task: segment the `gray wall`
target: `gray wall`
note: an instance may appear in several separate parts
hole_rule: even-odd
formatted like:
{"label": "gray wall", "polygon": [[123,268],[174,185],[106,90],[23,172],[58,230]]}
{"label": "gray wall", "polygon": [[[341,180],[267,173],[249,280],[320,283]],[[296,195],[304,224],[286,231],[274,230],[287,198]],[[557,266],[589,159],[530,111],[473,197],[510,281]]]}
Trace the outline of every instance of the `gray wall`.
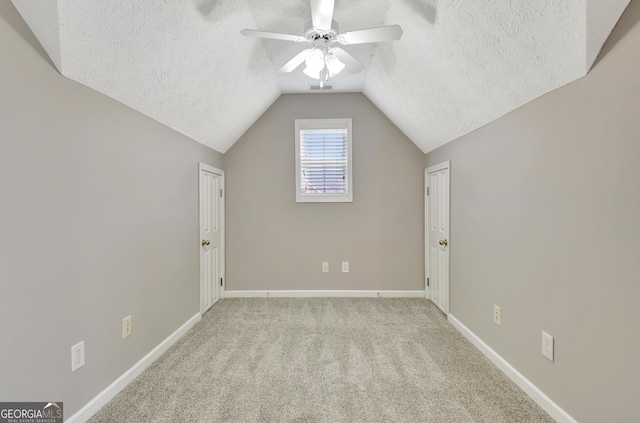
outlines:
{"label": "gray wall", "polygon": [[[1,401],[63,401],[67,418],[72,415],[199,311],[198,161],[221,167],[223,156],[96,92],[60,76],[9,1],[0,3],[0,175],[0,393]],[[72,374],[70,368],[70,346],[84,339],[87,365]],[[133,317],[133,333],[127,340],[121,340],[121,320],[130,313]]]}
{"label": "gray wall", "polygon": [[[580,422],[636,422],[640,417],[640,327],[640,137],[640,2],[632,2],[605,46],[599,62],[586,77],[546,95],[496,121],[427,155],[427,167],[451,159],[451,313]],[[556,363],[548,362],[540,353],[542,329],[555,337]],[[492,305],[502,306],[502,327],[492,324]]]}
{"label": "gray wall", "polygon": [[[424,155],[362,94],[335,94],[291,94],[281,96],[225,155],[227,192],[226,261],[227,290],[424,290],[423,237],[423,191]],[[354,203],[295,203],[294,118],[333,118],[350,116],[353,120],[353,167]],[[340,273],[341,261],[350,261],[350,273]],[[321,261],[330,261],[330,273],[321,273]]]}

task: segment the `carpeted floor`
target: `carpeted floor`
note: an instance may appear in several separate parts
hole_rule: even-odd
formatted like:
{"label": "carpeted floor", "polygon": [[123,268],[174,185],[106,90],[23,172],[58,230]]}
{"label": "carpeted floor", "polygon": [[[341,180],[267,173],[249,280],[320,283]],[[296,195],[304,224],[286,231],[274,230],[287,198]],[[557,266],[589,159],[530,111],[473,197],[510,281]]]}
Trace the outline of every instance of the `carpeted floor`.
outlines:
{"label": "carpeted floor", "polygon": [[509,422],[554,422],[544,412],[452,327],[436,307],[424,299],[362,298],[262,298],[258,299],[224,299],[213,307],[196,326],[92,418],[90,422],[401,422]]}

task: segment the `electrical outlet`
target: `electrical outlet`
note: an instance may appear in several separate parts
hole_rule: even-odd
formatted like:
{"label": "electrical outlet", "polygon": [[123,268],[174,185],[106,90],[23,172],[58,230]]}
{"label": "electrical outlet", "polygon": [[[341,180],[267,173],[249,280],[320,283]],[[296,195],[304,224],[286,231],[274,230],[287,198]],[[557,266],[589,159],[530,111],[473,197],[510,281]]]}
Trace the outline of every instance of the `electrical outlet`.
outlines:
{"label": "electrical outlet", "polygon": [[84,341],[81,342],[71,347],[71,368],[72,372],[76,371],[76,370],[81,367],[85,365]]}
{"label": "electrical outlet", "polygon": [[543,331],[542,334],[542,355],[549,359],[552,363],[554,360],[554,338],[550,335]]}
{"label": "electrical outlet", "polygon": [[327,262],[322,262],[322,273],[328,273],[329,271],[329,263]]}
{"label": "electrical outlet", "polygon": [[122,338],[124,339],[131,335],[132,327],[131,315],[125,317],[122,322]]}
{"label": "electrical outlet", "polygon": [[493,315],[494,323],[498,324],[496,325],[501,325],[501,309],[499,306],[495,305],[494,306],[494,310]]}
{"label": "electrical outlet", "polygon": [[349,271],[349,262],[342,262],[342,272],[344,273],[348,273]]}

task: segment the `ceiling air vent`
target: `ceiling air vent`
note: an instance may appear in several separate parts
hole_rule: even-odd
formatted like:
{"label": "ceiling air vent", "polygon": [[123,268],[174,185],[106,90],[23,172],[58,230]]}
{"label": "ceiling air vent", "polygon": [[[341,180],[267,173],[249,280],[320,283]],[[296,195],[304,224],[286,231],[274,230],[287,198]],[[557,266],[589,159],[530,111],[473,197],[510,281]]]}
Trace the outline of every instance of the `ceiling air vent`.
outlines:
{"label": "ceiling air vent", "polygon": [[326,91],[333,91],[335,85],[327,83],[324,83],[322,87],[318,84],[314,85],[309,85],[309,91],[315,92]]}

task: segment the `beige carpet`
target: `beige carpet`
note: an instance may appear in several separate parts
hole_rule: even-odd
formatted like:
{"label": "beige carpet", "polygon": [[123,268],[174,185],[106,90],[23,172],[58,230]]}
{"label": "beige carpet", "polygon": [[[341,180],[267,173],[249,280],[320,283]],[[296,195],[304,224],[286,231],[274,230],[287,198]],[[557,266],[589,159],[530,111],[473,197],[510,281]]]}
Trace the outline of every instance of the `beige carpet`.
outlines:
{"label": "beige carpet", "polygon": [[194,328],[92,418],[91,422],[486,422],[554,422],[544,412],[451,326],[435,306],[423,299],[286,298],[262,298],[258,299],[225,299],[214,306]]}

